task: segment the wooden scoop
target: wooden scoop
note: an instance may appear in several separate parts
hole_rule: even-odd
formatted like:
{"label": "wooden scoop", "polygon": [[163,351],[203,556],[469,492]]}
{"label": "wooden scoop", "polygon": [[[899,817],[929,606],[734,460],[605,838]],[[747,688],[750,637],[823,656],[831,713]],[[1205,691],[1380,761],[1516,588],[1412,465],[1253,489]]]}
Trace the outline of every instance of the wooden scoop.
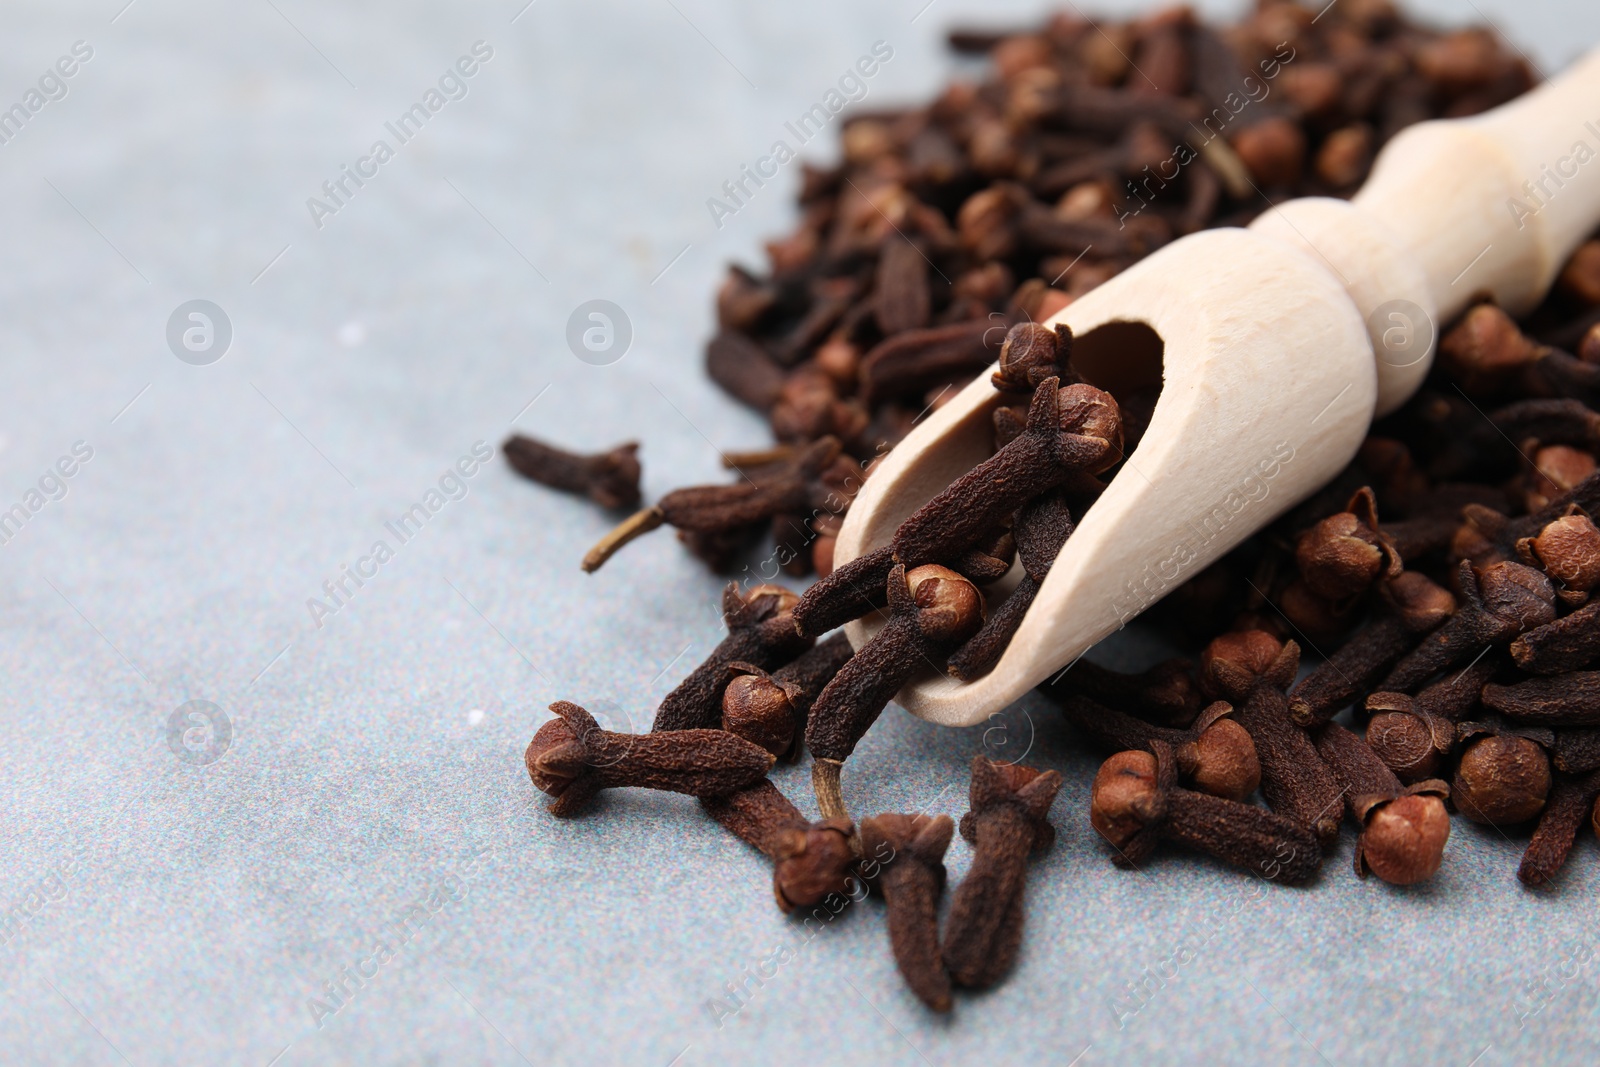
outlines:
{"label": "wooden scoop", "polygon": [[[1431,364],[1438,327],[1485,293],[1514,315],[1537,306],[1572,252],[1600,221],[1600,51],[1550,83],[1481,117],[1422,123],[1401,133],[1380,154],[1368,183],[1352,202],[1310,197],[1279,205],[1246,229],[1218,229],[1179,239],[1088,294],[1048,321],[1069,325],[1076,336],[1073,364],[1091,383],[1110,390],[1165,381],[1153,417],[1139,445],[1062,549],[1021,626],[992,673],[967,684],[930,672],[901,691],[896,700],[921,718],[951,726],[975,724],[1012,702],[1334,477],[1354,456],[1373,418],[1397,408],[1416,390]],[[837,566],[889,542],[901,521],[992,452],[992,412],[1001,399],[985,373],[920,425],[879,463],[848,511],[834,551]],[[858,649],[880,624],[861,619],[845,631]]]}

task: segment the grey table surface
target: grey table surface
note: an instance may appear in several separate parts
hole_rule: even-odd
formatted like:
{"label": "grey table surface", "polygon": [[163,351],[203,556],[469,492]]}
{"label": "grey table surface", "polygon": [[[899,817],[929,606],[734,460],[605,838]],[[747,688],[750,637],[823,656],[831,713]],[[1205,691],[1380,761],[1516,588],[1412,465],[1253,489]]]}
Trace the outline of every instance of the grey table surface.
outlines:
{"label": "grey table surface", "polygon": [[[906,992],[892,965],[877,901],[805,927],[772,907],[765,863],[678,796],[619,794],[570,824],[548,817],[519,759],[551,700],[570,697],[634,726],[718,636],[719,583],[662,534],[591,578],[574,565],[608,517],[513,478],[501,461],[456,463],[517,429],[584,446],[643,438],[647,493],[721,477],[717,450],[763,444],[764,423],[720,394],[699,371],[713,290],[728,259],[759,260],[761,241],[793,224],[794,165],[717,227],[704,203],[879,40],[894,53],[867,85],[867,105],[926,99],[951,73],[941,30],[956,19],[1014,23],[1045,10],[1035,3],[958,0],[748,4],[699,0],[311,4],[308,0],[78,0],[0,9],[0,105],[30,108],[21,132],[0,146],[0,508],[21,507],[0,546],[0,842],[0,1062],[153,1065],[895,1063],[1436,1063],[1595,1061],[1594,842],[1554,891],[1526,893],[1513,878],[1521,844],[1457,821],[1444,870],[1428,887],[1402,893],[1351,877],[1349,834],[1317,888],[1290,892],[1192,857],[1165,857],[1141,874],[1113,870],[1083,819],[1094,761],[1040,704],[1026,701],[981,727],[945,731],[891,710],[859,750],[850,786],[860,810],[964,811],[968,760],[983,750],[1062,770],[1058,846],[1033,865],[1021,965],[1006,983],[935,1020]],[[1548,71],[1600,37],[1593,4],[1432,0],[1422,8],[1454,23],[1491,15]],[[564,338],[574,308],[599,297],[625,308],[634,336],[623,359],[600,366],[575,359]],[[214,301],[232,327],[226,354],[211,349],[169,345],[168,320],[190,299]],[[446,78],[426,125],[402,144],[385,130],[479,43],[472,77]],[[370,175],[320,212],[307,205],[347,164]],[[322,590],[349,566],[372,575],[336,604]],[[429,521],[403,538],[386,526],[421,502]],[[1135,637],[1102,653],[1127,664],[1151,651]],[[805,768],[780,770],[781,785],[805,797]],[[950,865],[959,879],[971,855],[958,841]],[[362,164],[380,138],[394,158]],[[806,153],[831,154],[832,130]]]}

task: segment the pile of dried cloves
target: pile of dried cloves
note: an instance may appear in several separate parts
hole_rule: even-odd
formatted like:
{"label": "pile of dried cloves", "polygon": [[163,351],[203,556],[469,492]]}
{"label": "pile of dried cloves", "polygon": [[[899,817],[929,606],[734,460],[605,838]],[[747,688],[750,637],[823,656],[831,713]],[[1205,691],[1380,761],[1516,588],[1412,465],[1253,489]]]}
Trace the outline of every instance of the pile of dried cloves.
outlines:
{"label": "pile of dried cloves", "polygon": [[[920,813],[851,818],[840,769],[896,692],[928,664],[968,681],[993,669],[1066,539],[1139,440],[1159,390],[1103,390],[1074,359],[1071,332],[1038,323],[1172,238],[1209,226],[1238,225],[1284,197],[1353,193],[1385,140],[1419,119],[1478,113],[1531,86],[1527,64],[1487,29],[1439,33],[1408,23],[1387,0],[1346,0],[1327,8],[1265,0],[1242,23],[1214,30],[1179,8],[1115,26],[1061,14],[1033,33],[953,33],[956,49],[990,55],[992,78],[953,85],[928,107],[847,118],[839,166],[805,169],[799,231],[770,245],[768,274],[734,268],[717,300],[720,331],[706,353],[713,380],[771,417],[775,446],[727,458],[737,484],[680,488],[627,518],[584,558],[591,572],[632,539],[665,524],[715,569],[736,572],[770,536],[771,574],[822,575],[802,595],[766,582],[724,592],[725,640],[661,704],[649,735],[608,733],[577,705],[561,702],[527,748],[527,770],[561,817],[578,813],[600,788],[636,785],[694,795],[711,818],[770,858],[778,907],[799,911],[866,884],[886,901],[891,948],[911,990],[934,1010],[949,1010],[952,986],[988,987],[1012,966],[1020,944],[1027,857],[1050,844],[1058,773],[975,758],[962,834],[975,852],[940,924],[951,818]],[[1574,255],[1546,304],[1519,321],[1484,302],[1447,327],[1433,374],[1411,403],[1377,423],[1356,459],[1333,483],[1167,596],[1144,617],[1186,655],[1130,675],[1081,660],[1043,689],[1073,729],[1110,755],[1094,780],[1089,820],[1117,864],[1143,867],[1166,841],[1292,886],[1313,880],[1347,817],[1356,830],[1355,872],[1401,886],[1429,879],[1444,862],[1452,811],[1506,833],[1532,832],[1519,876],[1535,886],[1557,875],[1585,820],[1600,813],[1600,528],[1600,239]],[[921,417],[998,360],[993,455],[914,514],[884,547],[834,569],[833,535],[873,463]],[[634,445],[587,457],[514,437],[506,458],[524,476],[617,510],[640,505]],[[766,777],[776,760],[798,761],[809,750],[818,819],[810,819]],[[832,630],[870,614],[884,623],[859,650]],[[993,583],[1015,569],[1021,577],[1004,597]]]}
{"label": "pile of dried cloves", "polygon": [[[989,57],[991,74],[984,82],[956,81],[928,106],[842,115],[842,160],[834,167],[803,166],[798,230],[767,245],[768,270],[731,267],[716,301],[718,331],[705,352],[708,375],[732,396],[768,416],[776,444],[769,450],[723,457],[739,473],[735,484],[678,489],[624,522],[584,559],[590,571],[639,534],[666,525],[717,572],[760,580],[830,572],[833,536],[869,465],[901,440],[920,418],[990,367],[1011,324],[1045,321],[1068,303],[1175,238],[1210,227],[1246,225],[1271,204],[1301,196],[1349,196],[1364,181],[1375,153],[1400,130],[1420,120],[1480,113],[1529,89],[1534,81],[1523,57],[1487,28],[1441,33],[1405,20],[1389,0],[1342,0],[1334,5],[1267,0],[1235,26],[1210,27],[1179,6],[1128,23],[1089,22],[1070,8],[1031,32],[953,32],[949,40],[958,52]],[[1130,445],[1137,440],[1155,397],[1134,389],[1121,396]],[[632,470],[632,455],[613,453],[589,458],[593,485]],[[518,468],[538,480],[571,479],[572,461]],[[823,439],[837,444],[834,454],[808,450]],[[615,499],[605,507],[637,507],[608,487]],[[775,565],[751,574],[752,558]]]}

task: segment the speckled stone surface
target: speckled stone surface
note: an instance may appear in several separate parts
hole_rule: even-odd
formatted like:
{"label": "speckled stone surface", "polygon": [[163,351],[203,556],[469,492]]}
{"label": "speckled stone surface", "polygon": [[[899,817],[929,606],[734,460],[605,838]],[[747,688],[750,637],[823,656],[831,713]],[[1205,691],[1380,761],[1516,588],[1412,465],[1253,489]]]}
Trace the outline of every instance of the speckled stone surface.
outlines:
{"label": "speckled stone surface", "polygon": [[[617,794],[568,824],[548,817],[521,768],[521,749],[558,697],[639,728],[680,674],[718,639],[717,582],[661,534],[587,578],[575,563],[609,518],[516,479],[499,462],[454,464],[516,428],[585,447],[642,437],[648,494],[720,475],[716,449],[761,445],[764,425],[711,387],[698,369],[721,265],[792,224],[793,165],[717,228],[704,204],[881,39],[895,54],[869,82],[866,105],[924,99],[950,74],[941,28],[976,11],[999,23],[1036,17],[1037,4],[964,0],[747,4],[684,0],[314,4],[303,0],[75,0],[0,10],[0,106],[20,101],[77,41],[91,52],[0,150],[0,511],[21,503],[28,517],[0,546],[0,909],[0,1064],[380,1064],[1047,1063],[1499,1064],[1595,1061],[1594,842],[1586,838],[1556,889],[1527,893],[1513,878],[1521,843],[1458,821],[1440,877],[1403,893],[1352,877],[1350,832],[1317,887],[1292,892],[1191,857],[1164,856],[1141,875],[1113,870],[1084,820],[1093,758],[1034,700],[972,730],[944,731],[892,710],[859,748],[847,783],[858,810],[964,811],[968,761],[986,749],[1061,770],[1060,841],[1032,870],[1022,961],[1006,984],[931,1019],[894,973],[878,901],[807,926],[776,913],[764,862],[677,795]],[[1494,13],[1546,70],[1600,37],[1594,5],[1435,0],[1424,7],[1454,22]],[[615,301],[632,321],[632,347],[609,366],[580,362],[565,344],[568,315],[591,298]],[[232,323],[231,347],[209,366],[180,362],[166,340],[169,315],[192,298],[214,301]],[[481,40],[480,58],[404,145],[384,131]],[[370,174],[315,221],[306,204],[345,164]],[[307,609],[349,565],[370,574],[334,612]],[[1135,633],[1099,655],[1129,665],[1154,653]],[[387,527],[419,502],[438,506],[404,539]],[[805,802],[804,767],[781,770],[779,784]],[[959,879],[971,852],[958,840],[949,861]],[[362,164],[381,137],[394,158]]]}

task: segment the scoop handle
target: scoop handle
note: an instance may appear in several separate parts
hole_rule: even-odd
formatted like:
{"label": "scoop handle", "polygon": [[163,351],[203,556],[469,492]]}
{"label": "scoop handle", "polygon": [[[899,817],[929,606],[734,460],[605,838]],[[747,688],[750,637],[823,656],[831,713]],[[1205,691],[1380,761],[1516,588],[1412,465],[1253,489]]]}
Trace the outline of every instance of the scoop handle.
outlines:
{"label": "scoop handle", "polygon": [[1334,271],[1367,323],[1379,374],[1375,415],[1384,415],[1402,405],[1426,378],[1442,325],[1484,294],[1517,316],[1533,309],[1544,297],[1570,255],[1600,222],[1600,50],[1596,50],[1553,80],[1504,105],[1472,118],[1422,122],[1399,133],[1379,154],[1367,183],[1351,202],[1315,197],[1291,201],[1265,212],[1250,229],[1297,246]]}
{"label": "scoop handle", "polygon": [[1464,119],[1427,121],[1400,132],[1378,157],[1368,181],[1352,203],[1387,226],[1422,269],[1438,317],[1452,319],[1478,295],[1487,293],[1514,315],[1526,314],[1541,302],[1571,253],[1600,225],[1600,52],[1598,48],[1550,82],[1484,114]]}

